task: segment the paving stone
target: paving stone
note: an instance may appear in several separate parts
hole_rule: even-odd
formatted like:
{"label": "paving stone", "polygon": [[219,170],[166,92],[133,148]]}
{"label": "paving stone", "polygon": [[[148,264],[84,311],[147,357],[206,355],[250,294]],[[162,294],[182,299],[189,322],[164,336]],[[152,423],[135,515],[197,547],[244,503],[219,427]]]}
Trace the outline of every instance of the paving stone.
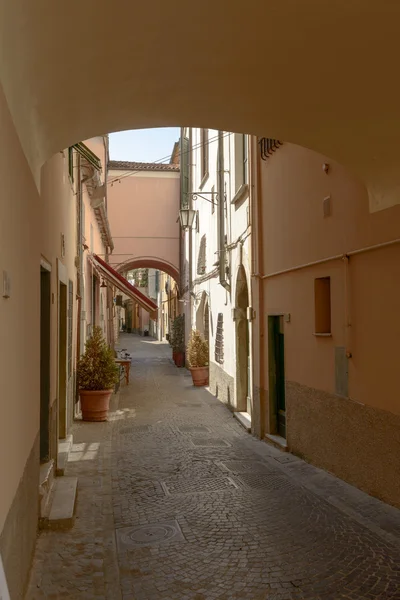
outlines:
{"label": "paving stone", "polygon": [[184,369],[177,369],[170,360],[170,347],[156,342],[150,344],[133,335],[125,335],[122,344],[134,355],[130,386],[121,386],[119,398],[113,400],[109,423],[75,423],[74,444],[66,468],[66,475],[79,477],[79,496],[74,527],[68,532],[42,532],[38,537],[27,600],[46,598],[132,600],[400,600],[400,513],[297,458],[253,438],[232,418],[232,414],[205,390],[194,388]]}

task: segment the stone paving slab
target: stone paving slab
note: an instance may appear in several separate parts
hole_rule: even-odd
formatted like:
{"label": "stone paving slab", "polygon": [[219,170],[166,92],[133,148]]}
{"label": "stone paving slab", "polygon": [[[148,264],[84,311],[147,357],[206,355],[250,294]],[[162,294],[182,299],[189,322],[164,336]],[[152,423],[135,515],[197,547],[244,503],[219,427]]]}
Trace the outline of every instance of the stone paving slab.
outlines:
{"label": "stone paving slab", "polygon": [[400,600],[400,512],[291,455],[286,454],[250,436],[223,406],[205,390],[193,388],[186,372],[171,364],[169,347],[151,340],[126,335],[121,343],[134,355],[131,383],[128,387],[122,386],[108,424],[77,424],[74,429],[74,444],[66,471],[67,475],[80,477],[76,523],[70,532],[47,532],[39,534],[27,600],[44,598],[140,600],[341,600]]}

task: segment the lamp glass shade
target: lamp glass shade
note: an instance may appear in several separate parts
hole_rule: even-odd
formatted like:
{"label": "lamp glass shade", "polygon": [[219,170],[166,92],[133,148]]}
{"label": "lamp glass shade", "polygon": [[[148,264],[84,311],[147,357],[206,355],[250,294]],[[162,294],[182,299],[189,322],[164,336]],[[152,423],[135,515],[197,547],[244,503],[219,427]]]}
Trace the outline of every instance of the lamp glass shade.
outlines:
{"label": "lamp glass shade", "polygon": [[190,229],[192,228],[196,212],[195,210],[187,208],[181,208],[179,212],[180,221],[182,229]]}

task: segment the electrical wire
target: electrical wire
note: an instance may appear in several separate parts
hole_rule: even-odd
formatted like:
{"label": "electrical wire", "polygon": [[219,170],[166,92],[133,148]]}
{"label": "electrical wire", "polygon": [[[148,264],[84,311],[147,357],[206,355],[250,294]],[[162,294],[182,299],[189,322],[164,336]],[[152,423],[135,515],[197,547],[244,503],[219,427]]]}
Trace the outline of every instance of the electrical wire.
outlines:
{"label": "electrical wire", "polygon": [[[197,149],[211,144],[218,140],[218,135],[208,139],[207,142],[201,142],[195,145],[190,149],[184,152],[177,152],[179,157],[183,155],[188,154],[192,151]],[[124,170],[125,175],[117,176],[108,180],[107,185],[112,185],[116,182],[118,182],[126,178],[137,174],[143,172],[140,170],[132,171]],[[161,164],[170,156],[166,156],[149,164]],[[231,136],[233,132],[227,132],[222,135],[223,138]],[[115,161],[118,162],[126,162],[124,161]],[[169,164],[168,162],[164,164]]]}

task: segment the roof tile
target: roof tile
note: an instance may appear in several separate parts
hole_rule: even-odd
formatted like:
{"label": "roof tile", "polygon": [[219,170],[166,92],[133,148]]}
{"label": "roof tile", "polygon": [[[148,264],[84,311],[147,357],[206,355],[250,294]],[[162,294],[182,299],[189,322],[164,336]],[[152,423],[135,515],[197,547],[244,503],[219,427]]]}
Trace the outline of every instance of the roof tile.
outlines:
{"label": "roof tile", "polygon": [[148,163],[142,162],[120,161],[114,161],[112,160],[108,162],[108,169],[111,170],[138,171],[168,171],[179,172],[179,165],[175,164],[167,163]]}

